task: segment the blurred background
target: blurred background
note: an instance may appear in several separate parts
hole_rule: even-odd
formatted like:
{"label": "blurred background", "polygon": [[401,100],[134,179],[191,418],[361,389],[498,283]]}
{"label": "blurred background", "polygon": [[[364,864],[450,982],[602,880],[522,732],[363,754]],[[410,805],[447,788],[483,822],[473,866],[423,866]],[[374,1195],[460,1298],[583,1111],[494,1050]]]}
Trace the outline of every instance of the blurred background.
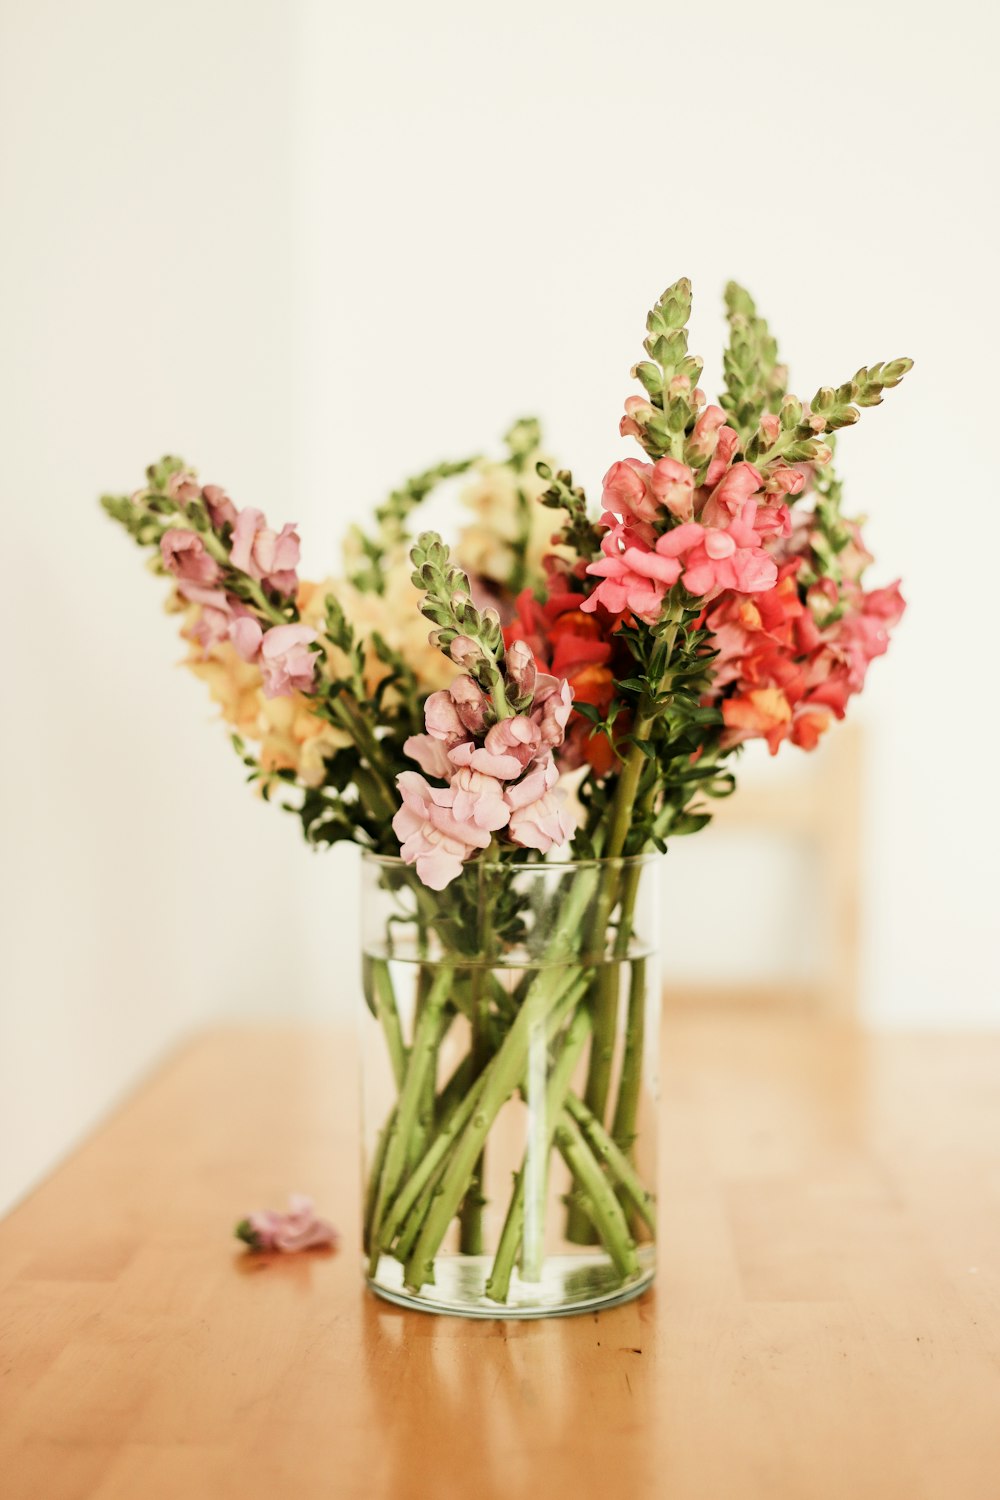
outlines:
{"label": "blurred background", "polygon": [[539,413],[551,449],[596,496],[603,471],[625,451],[616,429],[649,304],[679,274],[695,281],[692,349],[705,355],[709,395],[721,384],[722,286],[732,276],[750,287],[779,337],[797,392],[844,380],[862,363],[911,354],[916,370],[840,442],[850,509],[868,514],[879,583],[901,574],[910,609],[853,720],[814,755],[747,756],[745,792],[701,838],[676,843],[664,865],[664,926],[668,989],[675,1002],[824,1005],[877,1026],[1000,1026],[995,930],[997,696],[992,652],[995,462],[987,407],[996,344],[995,11],[961,0],[936,19],[901,5],[655,7],[509,1],[491,10],[440,0],[354,8],[308,0],[175,0],[168,5],[6,0],[0,11],[0,301],[6,611],[0,1092],[0,1208],[20,1195],[176,1041],[195,1027],[225,1019],[347,1015],[355,1001],[356,853],[310,856],[292,820],[254,800],[201,684],[180,670],[177,631],[136,551],[96,506],[99,492],[135,489],[148,462],[172,450],[243,503],[300,524],[306,576],[336,571],[342,533],[402,477],[440,459],[494,448],[513,416]]}

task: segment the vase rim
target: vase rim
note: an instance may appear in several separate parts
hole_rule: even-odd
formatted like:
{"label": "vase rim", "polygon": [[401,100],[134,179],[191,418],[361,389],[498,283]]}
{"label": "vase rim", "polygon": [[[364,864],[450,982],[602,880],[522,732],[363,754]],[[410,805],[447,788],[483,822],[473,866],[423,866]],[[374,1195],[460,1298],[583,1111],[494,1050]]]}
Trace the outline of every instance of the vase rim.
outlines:
{"label": "vase rim", "polygon": [[[567,860],[543,860],[521,863],[499,860],[486,860],[480,859],[469,862],[468,867],[483,870],[500,870],[510,873],[540,874],[552,871],[598,868],[605,869],[617,866],[644,866],[662,858],[662,853],[656,849],[637,854],[602,858],[586,858]],[[415,868],[397,855],[383,855],[361,846],[362,859],[366,862],[386,867]]]}

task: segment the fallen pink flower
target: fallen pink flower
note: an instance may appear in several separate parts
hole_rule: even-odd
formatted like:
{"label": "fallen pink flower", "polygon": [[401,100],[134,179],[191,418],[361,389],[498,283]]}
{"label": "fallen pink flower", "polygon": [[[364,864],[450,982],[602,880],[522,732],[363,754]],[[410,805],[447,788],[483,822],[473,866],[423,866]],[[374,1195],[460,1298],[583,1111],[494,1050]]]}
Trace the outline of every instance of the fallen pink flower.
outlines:
{"label": "fallen pink flower", "polygon": [[329,1222],[316,1215],[312,1199],[305,1195],[291,1194],[287,1211],[263,1210],[252,1213],[237,1225],[235,1233],[252,1251],[293,1253],[315,1248],[336,1248],[339,1243],[339,1233]]}

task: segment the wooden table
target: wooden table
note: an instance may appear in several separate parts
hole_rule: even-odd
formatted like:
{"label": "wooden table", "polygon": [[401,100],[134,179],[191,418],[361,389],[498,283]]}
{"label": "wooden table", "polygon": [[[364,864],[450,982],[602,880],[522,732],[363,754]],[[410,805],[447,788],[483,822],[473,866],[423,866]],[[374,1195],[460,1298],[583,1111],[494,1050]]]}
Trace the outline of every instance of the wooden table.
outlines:
{"label": "wooden table", "polygon": [[[346,1037],[307,1031],[210,1033],[176,1055],[108,1125],[0,1226],[0,1491],[6,1500],[380,1500],[517,1500],[523,1496],[661,1500],[998,1500],[1000,1479],[1000,1039],[864,1036],[803,1021],[672,1017],[664,1048],[663,1238],[659,1284],[644,1301],[603,1314],[536,1323],[466,1322],[399,1311],[364,1292],[355,1253],[357,1185],[353,1049]],[[340,1254],[267,1259],[245,1256],[228,1234],[244,1210],[282,1201],[289,1188],[312,1191],[345,1231]]]}

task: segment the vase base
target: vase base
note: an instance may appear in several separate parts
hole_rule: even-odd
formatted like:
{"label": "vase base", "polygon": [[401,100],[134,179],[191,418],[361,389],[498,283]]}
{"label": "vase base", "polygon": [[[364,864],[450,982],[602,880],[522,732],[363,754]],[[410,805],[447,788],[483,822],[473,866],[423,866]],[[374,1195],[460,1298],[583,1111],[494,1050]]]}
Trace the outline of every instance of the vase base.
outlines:
{"label": "vase base", "polygon": [[507,1300],[501,1304],[486,1297],[485,1288],[493,1264],[490,1256],[443,1255],[435,1261],[435,1280],[414,1293],[403,1286],[403,1266],[391,1256],[381,1256],[374,1275],[367,1276],[367,1284],[376,1295],[399,1306],[426,1312],[471,1318],[511,1320],[582,1314],[616,1306],[638,1297],[651,1285],[655,1274],[655,1246],[640,1246],[638,1273],[624,1281],[605,1254],[584,1252],[546,1258],[540,1281],[522,1282],[516,1271],[512,1275]]}

